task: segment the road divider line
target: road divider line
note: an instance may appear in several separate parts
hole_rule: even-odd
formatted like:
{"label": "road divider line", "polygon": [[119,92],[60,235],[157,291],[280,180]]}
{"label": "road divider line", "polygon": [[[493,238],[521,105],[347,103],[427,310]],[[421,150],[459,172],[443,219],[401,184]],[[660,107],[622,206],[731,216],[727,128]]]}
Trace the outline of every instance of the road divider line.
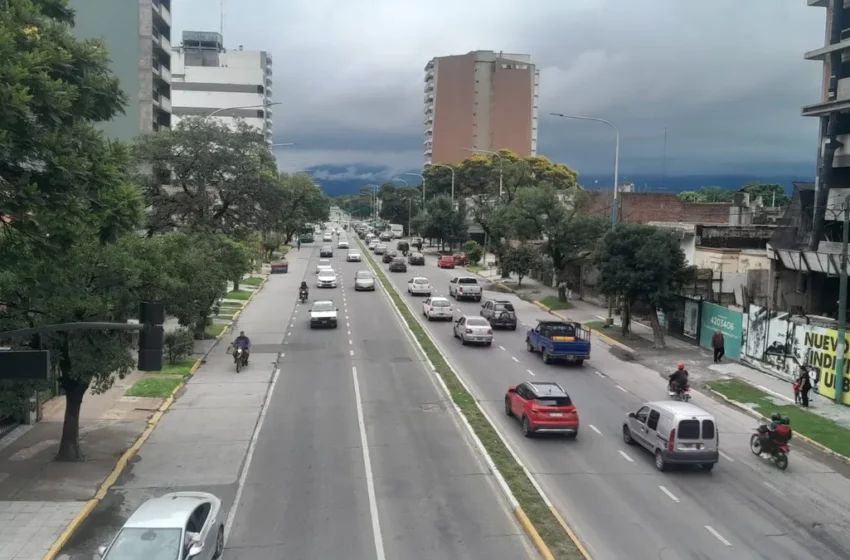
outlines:
{"label": "road divider line", "polygon": [[519,361],[516,357],[512,356],[510,357],[517,363],[519,363]]}
{"label": "road divider line", "polygon": [[618,450],[619,454],[626,460],[631,463],[633,463],[634,462],[632,458],[625,452],[622,450]]}
{"label": "road divider line", "polygon": [[730,462],[734,462],[734,459],[723,451],[718,450],[719,455],[725,459],[725,460]]}
{"label": "road divider line", "polygon": [[505,347],[500,345],[499,348],[504,351],[506,351]]}
{"label": "road divider line", "polygon": [[665,487],[661,485],[659,485],[659,489],[665,494],[673,501],[679,504],[680,500]]}
{"label": "road divider line", "polygon": [[354,356],[354,351],[352,350],[350,350],[350,356]]}
{"label": "road divider line", "polygon": [[628,392],[627,390],[618,384],[616,387],[623,392]]}
{"label": "road divider line", "polygon": [[[279,378],[280,368],[276,368],[272,376],[260,413],[256,422],[238,481],[237,485],[237,489],[233,505],[229,511],[225,522],[224,535],[225,544],[226,543],[235,518],[255,451],[258,439],[267,415],[273,393]],[[283,357],[283,352],[279,357]]]}
{"label": "road divider line", "polygon": [[532,376],[535,376],[535,373],[529,369],[525,370]]}
{"label": "road divider line", "polygon": [[598,428],[591,424],[588,424],[589,428],[597,434],[601,436],[602,434],[602,433]]}
{"label": "road divider line", "polygon": [[706,525],[705,528],[707,530],[716,538],[722,543],[726,546],[732,546],[730,542],[717,532],[712,526]]}
{"label": "road divider line", "polygon": [[[554,556],[538,531],[537,526],[542,526],[548,539],[552,539],[565,558],[576,558],[591,559],[589,554],[513,449],[461,377],[448,362],[440,346],[429,334],[426,323],[411,309],[400,290],[383,272],[370,255],[366,254],[368,264],[385,288],[384,294],[404,331],[420,353],[457,415],[463,423],[476,447],[514,510],[514,514],[544,560],[554,560]],[[511,472],[513,481],[530,508],[523,507],[495,460],[494,453],[506,471]],[[536,501],[538,496],[548,508],[552,517],[547,519],[541,512]],[[510,458],[503,456],[501,447],[508,451]],[[568,539],[564,539],[557,529],[561,529]],[[522,475],[515,472],[518,465],[522,470]],[[527,516],[529,511],[533,513],[533,519]],[[431,351],[426,351],[424,345],[428,345]],[[473,420],[479,428],[472,427]],[[482,437],[489,443],[484,444]]]}
{"label": "road divider line", "polygon": [[603,378],[607,377],[602,373],[598,371],[593,372],[600,377]]}
{"label": "road divider line", "polygon": [[354,387],[356,410],[361,443],[369,504],[373,536],[376,549],[376,554],[377,560],[385,560],[384,548],[378,511],[373,472],[372,469],[360,390],[358,377],[356,367],[352,366],[352,375]]}

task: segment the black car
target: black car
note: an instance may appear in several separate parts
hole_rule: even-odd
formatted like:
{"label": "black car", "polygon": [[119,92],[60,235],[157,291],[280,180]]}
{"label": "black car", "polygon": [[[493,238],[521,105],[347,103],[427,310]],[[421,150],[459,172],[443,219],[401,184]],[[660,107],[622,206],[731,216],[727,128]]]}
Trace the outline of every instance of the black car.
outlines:
{"label": "black car", "polygon": [[425,266],[425,258],[423,254],[419,252],[414,252],[409,255],[408,260],[409,265],[414,265]]}
{"label": "black car", "polygon": [[494,328],[500,327],[512,330],[516,330],[517,326],[517,317],[513,306],[511,302],[503,300],[490,300],[483,304],[480,313]]}
{"label": "black car", "polygon": [[389,251],[385,253],[384,254],[382,260],[383,263],[391,263],[398,255],[399,254],[395,251],[389,252]]}
{"label": "black car", "polygon": [[320,257],[333,257],[333,251],[332,246],[328,245],[325,245],[321,247],[320,252]]}
{"label": "black car", "polygon": [[392,259],[389,266],[389,272],[407,272],[407,265],[405,259],[402,257],[397,257]]}

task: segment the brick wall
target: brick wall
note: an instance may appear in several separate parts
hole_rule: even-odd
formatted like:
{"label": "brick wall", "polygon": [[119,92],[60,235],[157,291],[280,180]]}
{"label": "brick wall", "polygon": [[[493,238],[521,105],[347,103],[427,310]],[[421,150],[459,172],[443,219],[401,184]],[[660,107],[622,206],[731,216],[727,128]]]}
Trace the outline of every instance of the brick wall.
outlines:
{"label": "brick wall", "polygon": [[[712,224],[722,224],[729,223],[729,213],[733,203],[684,203],[675,194],[661,193],[620,193],[618,202],[619,210],[618,221],[632,223],[663,222],[678,222]],[[589,192],[588,213],[601,215],[610,216],[612,211],[612,194],[608,192]]]}

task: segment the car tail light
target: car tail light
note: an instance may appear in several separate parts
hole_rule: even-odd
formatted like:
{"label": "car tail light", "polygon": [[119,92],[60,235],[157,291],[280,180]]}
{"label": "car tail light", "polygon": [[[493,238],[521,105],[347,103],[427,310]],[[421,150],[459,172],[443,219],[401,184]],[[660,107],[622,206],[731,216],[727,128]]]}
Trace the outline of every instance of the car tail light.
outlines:
{"label": "car tail light", "polygon": [[430,308],[429,306],[429,311],[434,311],[434,307],[432,305]]}
{"label": "car tail light", "polygon": [[491,335],[493,334],[493,330],[492,329],[488,329],[488,333],[486,333]]}
{"label": "car tail light", "polygon": [[463,289],[461,286],[459,289],[460,294],[461,293],[463,293]]}
{"label": "car tail light", "polygon": [[464,331],[468,334],[471,334],[473,332],[472,329],[468,328]]}
{"label": "car tail light", "polygon": [[668,442],[668,450],[669,452],[673,452],[675,447],[675,432],[676,432],[675,428],[670,431]]}

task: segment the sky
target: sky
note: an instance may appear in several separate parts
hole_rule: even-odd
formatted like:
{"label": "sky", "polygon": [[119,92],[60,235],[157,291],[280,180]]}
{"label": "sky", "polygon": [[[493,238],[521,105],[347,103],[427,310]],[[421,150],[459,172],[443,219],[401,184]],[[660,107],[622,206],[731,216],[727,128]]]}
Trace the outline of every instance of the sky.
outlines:
{"label": "sky", "polygon": [[[224,11],[224,40],[226,47],[270,51],[274,58],[274,100],[282,102],[274,114],[275,142],[297,142],[297,146],[277,149],[278,162],[285,172],[332,165],[319,179],[375,179],[376,169],[387,178],[422,166],[424,65],[433,57],[479,50],[529,53],[540,71],[539,154],[585,173],[607,173],[614,165],[614,133],[602,124],[553,118],[551,112],[605,118],[620,129],[620,164],[622,173],[660,173],[665,163],[665,127],[667,175],[785,172],[813,174],[817,140],[815,119],[800,117],[800,107],[819,101],[822,68],[819,62],[803,60],[803,53],[824,45],[825,8],[807,7],[805,0],[560,0],[443,0],[415,1],[383,0],[229,0]],[[175,0],[173,4],[173,44],[179,44],[182,30],[219,30],[221,14],[217,0]]]}

